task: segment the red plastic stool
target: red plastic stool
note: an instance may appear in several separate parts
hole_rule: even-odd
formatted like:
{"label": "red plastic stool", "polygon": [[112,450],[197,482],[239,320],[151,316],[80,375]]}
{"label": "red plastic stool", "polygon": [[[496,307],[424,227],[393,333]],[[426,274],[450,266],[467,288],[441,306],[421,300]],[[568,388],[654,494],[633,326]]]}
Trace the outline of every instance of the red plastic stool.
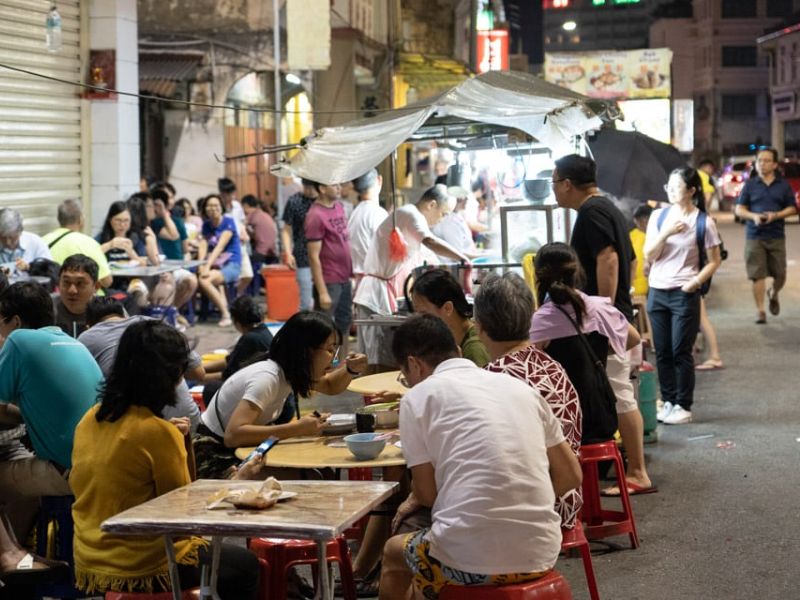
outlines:
{"label": "red plastic stool", "polygon": [[[302,540],[291,540],[272,538],[252,538],[249,542],[249,549],[260,558],[265,559],[270,564],[271,572],[268,597],[272,600],[285,600],[287,596],[287,572],[291,567],[301,564],[307,564],[316,565],[318,561],[317,546],[314,541]],[[341,536],[327,544],[327,549],[326,553],[328,562],[334,561],[339,563],[342,587],[342,595],[345,600],[356,600],[356,591],[349,551],[345,537]]]}
{"label": "red plastic stool", "polygon": [[[172,600],[173,597],[172,592],[150,593],[112,592],[105,592],[105,600]],[[200,587],[182,592],[182,600],[197,600],[200,596]]]}
{"label": "red plastic stool", "polygon": [[498,586],[444,586],[439,595],[439,600],[572,600],[573,596],[567,582],[560,573],[554,570],[541,578],[527,583]]}
{"label": "red plastic stool", "polygon": [[[583,475],[582,489],[584,502],[581,517],[586,524],[586,536],[590,541],[617,535],[628,534],[632,548],[639,548],[639,540],[626,482],[623,460],[614,440],[606,442],[586,445],[580,447],[580,459]],[[597,463],[610,460],[614,462],[622,509],[618,511],[603,509],[600,496],[600,487]]]}
{"label": "red plastic stool", "polygon": [[567,552],[571,549],[576,549],[580,552],[584,567],[585,575],[591,600],[600,600],[594,573],[589,543],[584,533],[580,521],[576,521],[573,529],[566,529],[562,528],[562,542],[561,547],[562,551]]}

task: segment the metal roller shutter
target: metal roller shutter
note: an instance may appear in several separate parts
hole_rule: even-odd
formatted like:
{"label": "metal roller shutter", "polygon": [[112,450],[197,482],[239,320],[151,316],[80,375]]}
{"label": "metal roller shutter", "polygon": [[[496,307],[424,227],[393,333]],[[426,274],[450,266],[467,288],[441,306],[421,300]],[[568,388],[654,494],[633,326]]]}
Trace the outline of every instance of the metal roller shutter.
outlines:
{"label": "metal roller shutter", "polygon": [[[0,68],[0,207],[13,207],[23,214],[26,230],[42,234],[56,227],[56,207],[61,200],[70,197],[82,197],[82,178],[81,101],[79,88]],[[0,63],[71,81],[81,81],[80,28],[81,19],[78,0],[57,0],[57,8],[62,18],[63,48],[57,53],[49,53],[45,44],[45,18],[52,4],[50,0],[0,0]]]}

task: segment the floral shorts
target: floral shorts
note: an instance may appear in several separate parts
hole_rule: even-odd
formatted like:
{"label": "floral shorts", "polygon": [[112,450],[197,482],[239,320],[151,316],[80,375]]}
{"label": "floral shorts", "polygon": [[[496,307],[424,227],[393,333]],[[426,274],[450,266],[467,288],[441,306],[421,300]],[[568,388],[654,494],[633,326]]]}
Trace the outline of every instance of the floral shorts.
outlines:
{"label": "floral shorts", "polygon": [[429,554],[430,544],[424,537],[430,529],[424,529],[408,535],[405,540],[404,551],[406,562],[413,573],[413,581],[416,588],[421,591],[424,597],[429,600],[435,600],[444,586],[450,585],[455,586],[478,585],[503,585],[516,584],[534,580],[546,575],[548,571],[527,573],[486,575],[464,572],[444,565]]}

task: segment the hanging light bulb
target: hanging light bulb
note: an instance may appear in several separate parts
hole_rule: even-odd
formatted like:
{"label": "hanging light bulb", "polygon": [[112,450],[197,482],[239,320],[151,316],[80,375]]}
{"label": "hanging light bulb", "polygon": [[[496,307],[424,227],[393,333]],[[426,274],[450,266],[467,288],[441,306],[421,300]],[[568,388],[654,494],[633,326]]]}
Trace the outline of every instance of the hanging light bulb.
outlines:
{"label": "hanging light bulb", "polygon": [[50,10],[47,14],[46,19],[46,45],[49,52],[59,52],[62,48],[62,20],[54,2]]}

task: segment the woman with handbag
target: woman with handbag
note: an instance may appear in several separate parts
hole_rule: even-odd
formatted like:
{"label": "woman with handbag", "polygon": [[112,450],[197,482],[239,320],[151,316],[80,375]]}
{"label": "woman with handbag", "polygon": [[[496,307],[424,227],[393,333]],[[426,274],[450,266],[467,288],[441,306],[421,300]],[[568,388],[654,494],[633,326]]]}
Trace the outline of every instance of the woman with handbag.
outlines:
{"label": "woman with handbag", "polygon": [[648,279],[649,287],[647,309],[652,327],[661,396],[664,403],[657,416],[658,420],[668,424],[683,424],[691,421],[695,375],[693,348],[700,324],[701,314],[701,297],[705,292],[712,276],[721,263],[720,240],[714,220],[707,216],[701,180],[696,170],[687,167],[673,171],[665,188],[670,201],[669,207],[654,211],[648,224],[644,250],[646,260],[651,264]]}
{"label": "woman with handbag", "polygon": [[204,294],[220,309],[221,316],[218,326],[227,327],[232,325],[228,305],[225,286],[238,281],[242,263],[241,246],[236,223],[233,218],[225,214],[225,206],[218,195],[212,194],[206,198],[203,208],[205,218],[202,229],[202,236],[198,249],[198,259],[207,261],[198,268],[199,285]]}
{"label": "woman with handbag", "polygon": [[534,266],[537,285],[537,298],[539,306],[531,321],[530,340],[563,366],[579,396],[583,421],[581,443],[585,445],[611,440],[617,428],[616,399],[605,372],[607,356],[611,351],[621,356],[640,342],[639,334],[607,297],[590,296],[578,291],[584,276],[573,247],[563,243],[551,243],[542,246],[536,255]]}

